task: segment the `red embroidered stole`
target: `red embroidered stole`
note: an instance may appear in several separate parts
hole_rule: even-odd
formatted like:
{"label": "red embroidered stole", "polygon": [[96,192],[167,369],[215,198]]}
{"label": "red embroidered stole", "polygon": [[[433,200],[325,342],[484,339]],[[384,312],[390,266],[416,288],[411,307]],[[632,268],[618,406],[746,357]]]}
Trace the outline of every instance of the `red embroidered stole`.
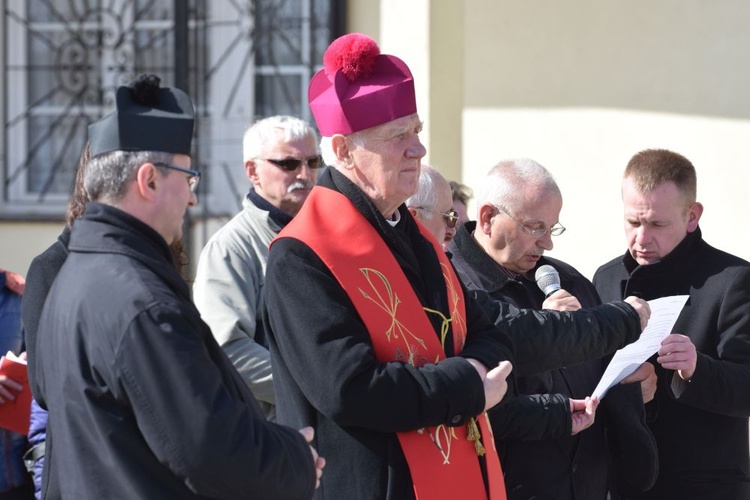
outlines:
{"label": "red embroidered stole", "polygon": [[[331,271],[348,295],[370,334],[377,358],[382,362],[401,361],[418,367],[445,359],[443,346],[448,330],[448,323],[452,324],[455,354],[461,353],[466,335],[465,306],[461,286],[443,250],[430,233],[419,223],[420,231],[432,244],[439,259],[446,285],[451,317],[443,319],[441,338],[437,336],[427,314],[391,251],[375,229],[344,195],[327,188],[315,187],[299,213],[277,238],[292,237],[305,243],[316,253]],[[428,500],[440,498],[488,499],[474,443],[467,438],[467,425],[450,427],[445,424],[397,434],[409,466],[417,499]],[[506,496],[503,475],[487,415],[483,414],[477,417],[485,452],[491,500],[504,500]],[[429,312],[443,316],[438,310]]]}

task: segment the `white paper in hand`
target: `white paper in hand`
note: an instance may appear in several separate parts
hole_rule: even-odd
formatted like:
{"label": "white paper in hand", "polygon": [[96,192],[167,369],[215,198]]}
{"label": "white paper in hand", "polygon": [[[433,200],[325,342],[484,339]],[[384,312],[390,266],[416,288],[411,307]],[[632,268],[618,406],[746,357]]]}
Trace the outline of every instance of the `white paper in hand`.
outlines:
{"label": "white paper in hand", "polygon": [[632,373],[644,362],[657,352],[663,339],[671,333],[673,327],[689,296],[684,294],[677,296],[670,296],[648,301],[651,310],[651,314],[648,324],[637,341],[617,351],[608,366],[592,395],[602,398],[610,388]]}
{"label": "white paper in hand", "polygon": [[4,357],[8,359],[25,365],[27,364],[26,360],[21,358],[17,356],[11,351],[9,350]]}

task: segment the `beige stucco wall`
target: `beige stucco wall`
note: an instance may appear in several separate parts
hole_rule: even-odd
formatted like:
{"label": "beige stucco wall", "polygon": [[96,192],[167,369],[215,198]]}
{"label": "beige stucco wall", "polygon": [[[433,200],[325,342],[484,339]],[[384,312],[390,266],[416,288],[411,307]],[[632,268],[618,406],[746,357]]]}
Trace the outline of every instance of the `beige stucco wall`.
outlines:
{"label": "beige stucco wall", "polygon": [[11,270],[25,276],[32,259],[53,243],[64,228],[65,222],[56,223],[30,222],[0,222],[0,268]]}
{"label": "beige stucco wall", "polygon": [[[499,159],[515,156],[532,156],[556,174],[565,198],[561,220],[570,230],[557,240],[553,255],[568,261],[590,277],[598,264],[623,251],[618,181],[628,157],[644,147],[674,148],[694,161],[699,173],[699,198],[706,206],[702,227],[710,243],[750,259],[750,235],[741,226],[750,204],[744,190],[750,182],[750,148],[746,148],[750,130],[750,55],[750,34],[744,21],[750,17],[750,4],[737,0],[709,3],[699,0],[630,1],[600,0],[515,2],[510,0],[383,0],[371,2],[348,0],[347,11],[348,31],[361,31],[375,37],[385,52],[400,55],[414,70],[420,114],[426,123],[423,139],[428,148],[427,160],[446,176],[478,187],[485,172]],[[63,224],[0,222],[0,266],[24,272],[32,258],[55,239]]]}
{"label": "beige stucco wall", "polygon": [[569,231],[558,239],[553,255],[568,261],[590,277],[598,265],[624,251],[619,188],[620,174],[630,156],[643,148],[662,147],[676,150],[694,161],[699,177],[699,199],[706,207],[701,226],[708,241],[750,260],[750,233],[740,228],[750,208],[750,201],[745,193],[750,182],[750,96],[747,91],[750,86],[750,32],[746,27],[750,5],[740,1],[708,3],[697,0],[677,0],[624,2],[592,0],[574,2],[470,0],[465,3],[464,20],[465,45],[463,115],[463,180],[478,187],[484,174],[498,159],[527,155],[547,166],[559,180],[565,202],[560,220]]}
{"label": "beige stucco wall", "polygon": [[740,0],[710,3],[701,0],[623,1],[582,0],[577,2],[490,0],[416,0],[409,2],[382,0],[377,10],[373,2],[348,1],[350,30],[368,33],[379,41],[384,52],[397,54],[409,64],[415,76],[420,116],[426,121],[422,140],[428,148],[427,162],[436,166],[446,177],[458,179],[476,188],[489,168],[504,157],[529,156],[544,164],[556,177],[566,199],[560,219],[569,231],[557,240],[553,255],[568,261],[590,277],[598,265],[624,251],[619,183],[622,170],[632,154],[644,148],[669,148],[684,154],[694,162],[699,175],[699,199],[706,207],[701,226],[707,239],[713,244],[750,260],[750,234],[738,228],[750,205],[744,193],[750,182],[750,148],[745,147],[750,130],[750,59],[750,32],[746,28],[750,5]]}
{"label": "beige stucco wall", "polygon": [[463,3],[450,0],[381,0],[380,3],[351,0],[348,4],[348,31],[364,33],[372,37],[379,43],[382,52],[397,55],[405,61],[414,75],[419,115],[425,124],[421,138],[429,151],[424,161],[436,167],[448,178],[459,178],[461,174],[461,120],[463,105],[464,80],[457,68],[463,65],[463,46],[464,42]]}

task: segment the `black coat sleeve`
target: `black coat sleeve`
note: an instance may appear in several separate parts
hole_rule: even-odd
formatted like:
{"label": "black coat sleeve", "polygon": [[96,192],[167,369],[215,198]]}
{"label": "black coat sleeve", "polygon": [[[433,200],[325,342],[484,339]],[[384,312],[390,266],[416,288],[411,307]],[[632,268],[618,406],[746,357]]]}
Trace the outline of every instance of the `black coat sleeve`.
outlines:
{"label": "black coat sleeve", "polygon": [[225,375],[219,368],[216,357],[224,357],[219,362],[232,369],[217,344],[214,352],[209,351],[207,343],[215,343],[206,326],[193,324],[189,318],[194,317],[178,307],[167,305],[155,305],[137,316],[129,326],[111,369],[114,381],[109,385],[121,401],[128,401],[143,437],[154,454],[195,493],[205,497],[233,499],[251,495],[255,498],[312,498],[315,484],[315,471],[310,448],[297,430],[267,422],[257,406],[250,400],[244,401],[228,387]]}
{"label": "black coat sleeve", "polygon": [[[484,406],[483,384],[475,369],[462,357],[449,358],[437,363],[417,367],[401,362],[381,362],[377,360],[369,334],[346,293],[313,251],[301,242],[287,238],[276,241],[268,260],[265,289],[266,307],[265,313],[274,365],[281,363],[311,406],[341,427],[351,426],[382,432],[407,431],[440,424],[456,425],[481,412]],[[472,355],[488,357],[477,351],[483,346],[493,344],[488,338],[490,331],[470,332],[466,348]],[[278,390],[277,399],[284,399],[284,388]]]}
{"label": "black coat sleeve", "polygon": [[655,439],[646,422],[646,416],[639,383],[617,384],[610,389],[602,401],[598,412],[603,412],[607,422],[607,441],[610,448],[609,456],[612,461],[611,487],[617,498],[625,497],[630,493],[647,491],[655,484],[659,469],[658,451]]}
{"label": "black coat sleeve", "polygon": [[528,375],[573,365],[610,354],[637,339],[641,331],[639,315],[631,306],[624,302],[614,302],[570,312],[544,310],[520,309],[507,302],[494,299],[483,290],[472,290],[471,293],[497,327],[509,334],[515,346],[515,356],[514,373],[519,376]]}
{"label": "black coat sleeve", "polygon": [[560,394],[537,394],[535,395],[522,395],[514,397],[490,410],[489,414],[493,429],[493,433],[496,440],[516,441],[534,441],[546,439],[556,439],[570,436],[572,428],[572,418],[570,410],[570,401],[567,396]]}
{"label": "black coat sleeve", "polygon": [[491,321],[481,304],[472,293],[462,285],[466,305],[467,329],[472,334],[467,336],[467,340],[461,355],[465,358],[474,358],[481,362],[489,369],[495,367],[500,361],[509,360],[515,365],[516,359],[514,342],[504,328],[499,327]]}
{"label": "black coat sleeve", "polygon": [[32,394],[42,408],[46,408],[36,378],[36,345],[39,322],[41,317],[45,301],[55,279],[66,258],[67,254],[62,244],[58,241],[38,256],[33,259],[28,271],[22,302],[22,316],[24,324],[29,382]]}
{"label": "black coat sleeve", "polygon": [[711,356],[698,349],[696,369],[690,382],[683,381],[675,372],[671,379],[672,392],[679,402],[702,410],[740,418],[750,418],[750,335],[750,267],[743,266],[726,271],[721,279],[722,299],[717,303],[716,345],[716,356]]}

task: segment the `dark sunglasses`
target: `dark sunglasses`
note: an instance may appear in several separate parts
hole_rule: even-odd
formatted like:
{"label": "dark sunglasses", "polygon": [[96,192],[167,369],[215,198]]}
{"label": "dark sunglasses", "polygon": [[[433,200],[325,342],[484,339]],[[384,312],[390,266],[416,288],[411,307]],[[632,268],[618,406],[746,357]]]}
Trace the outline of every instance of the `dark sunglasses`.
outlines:
{"label": "dark sunglasses", "polygon": [[303,159],[294,158],[278,159],[273,159],[259,158],[272,164],[287,172],[293,172],[300,168],[303,163],[306,163],[310,169],[317,169],[323,166],[322,157],[319,155],[314,156]]}
{"label": "dark sunglasses", "polygon": [[442,212],[430,210],[423,207],[417,207],[415,208],[420,209],[430,213],[441,215],[445,223],[448,228],[455,228],[458,222],[459,217],[457,212],[453,208],[446,212]]}

